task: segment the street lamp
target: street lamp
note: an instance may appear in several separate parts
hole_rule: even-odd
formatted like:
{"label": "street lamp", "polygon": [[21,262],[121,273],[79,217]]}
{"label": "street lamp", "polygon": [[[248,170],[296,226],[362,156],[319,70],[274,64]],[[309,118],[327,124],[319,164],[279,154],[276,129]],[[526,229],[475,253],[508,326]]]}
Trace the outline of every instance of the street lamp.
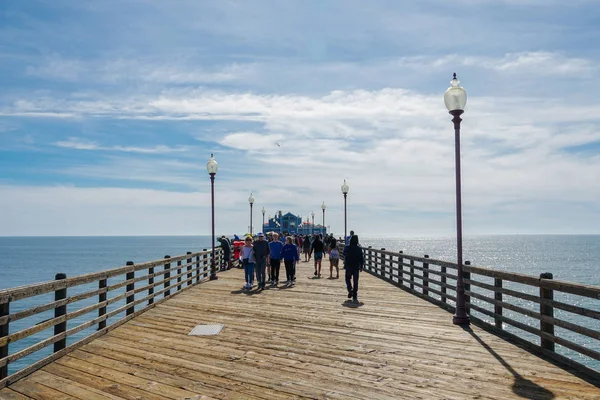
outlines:
{"label": "street lamp", "polygon": [[265,210],[263,206],[262,208],[262,231],[264,232],[265,216]]}
{"label": "street lamp", "polygon": [[466,312],[465,295],[465,291],[463,277],[462,227],[461,186],[460,140],[460,124],[462,120],[459,115],[463,114],[467,98],[467,94],[456,77],[456,73],[454,73],[451,85],[446,91],[444,95],[444,102],[449,112],[453,117],[452,122],[454,123],[455,137],[456,204],[457,232],[457,262],[458,266],[457,277],[457,285],[456,292],[457,296],[455,313],[453,317],[453,323],[457,325],[470,325],[470,319]]}
{"label": "street lamp", "polygon": [[252,192],[250,196],[248,199],[250,207],[250,232],[251,236],[253,234],[252,217],[252,211],[254,202],[254,198],[252,194]]}
{"label": "street lamp", "polygon": [[215,255],[215,224],[214,201],[214,184],[215,176],[218,170],[218,163],[214,159],[213,155],[212,153],[210,159],[207,163],[206,167],[208,172],[210,176],[211,184],[211,203],[212,225],[212,246],[211,269],[210,280],[214,280],[218,279],[216,274]]}
{"label": "street lamp", "polygon": [[314,218],[315,214],[314,211],[311,212],[312,220],[311,233],[313,234],[315,233],[314,228]]}
{"label": "street lamp", "polygon": [[346,180],[344,178],[344,182],[342,186],[341,185],[341,190],[344,196],[344,241],[346,240],[347,234],[347,209],[346,205],[347,201],[347,194],[349,190],[349,186],[346,184]]}
{"label": "street lamp", "polygon": [[325,228],[325,214],[326,206],[324,202],[324,200],[321,206],[322,211],[323,215],[322,223],[324,230]]}

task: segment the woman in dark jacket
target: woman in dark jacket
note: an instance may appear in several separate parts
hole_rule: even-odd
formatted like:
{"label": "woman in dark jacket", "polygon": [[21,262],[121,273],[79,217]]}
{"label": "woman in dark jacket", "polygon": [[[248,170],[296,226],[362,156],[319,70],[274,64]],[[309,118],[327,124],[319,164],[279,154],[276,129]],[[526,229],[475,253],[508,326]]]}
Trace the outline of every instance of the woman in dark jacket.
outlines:
{"label": "woman in dark jacket", "polygon": [[354,303],[358,303],[357,295],[358,289],[359,272],[364,268],[364,258],[362,249],[358,245],[358,235],[353,235],[350,240],[349,246],[345,248],[344,252],[345,254],[345,261],[346,273],[345,278],[348,291],[348,298],[352,298]]}

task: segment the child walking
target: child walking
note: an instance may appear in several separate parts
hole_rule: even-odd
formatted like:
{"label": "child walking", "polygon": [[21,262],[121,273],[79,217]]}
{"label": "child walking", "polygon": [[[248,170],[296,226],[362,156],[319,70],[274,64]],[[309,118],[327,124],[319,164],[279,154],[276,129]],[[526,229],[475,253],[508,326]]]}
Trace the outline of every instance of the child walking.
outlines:
{"label": "child walking", "polygon": [[330,278],[333,278],[333,274],[332,276],[334,266],[336,269],[336,279],[339,278],[339,251],[337,248],[337,240],[333,237],[330,242],[329,258],[330,266]]}

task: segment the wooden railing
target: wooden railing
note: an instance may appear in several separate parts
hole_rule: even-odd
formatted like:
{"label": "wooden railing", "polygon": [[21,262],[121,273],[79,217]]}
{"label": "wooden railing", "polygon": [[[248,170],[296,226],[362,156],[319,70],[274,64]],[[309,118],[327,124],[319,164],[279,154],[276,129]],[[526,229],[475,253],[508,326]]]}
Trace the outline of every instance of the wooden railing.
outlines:
{"label": "wooden railing", "polygon": [[[564,365],[598,378],[600,373],[600,287],[555,280],[551,273],[544,273],[539,277],[472,266],[466,260],[463,270],[467,308],[472,322],[478,325],[515,341]],[[426,255],[421,257],[369,247],[364,249],[366,271],[418,296],[427,299],[451,312],[455,312],[457,264],[430,258]]]}
{"label": "wooden railing", "polygon": [[[56,280],[4,290],[0,290],[0,388],[5,387],[56,359],[102,335],[186,289],[201,282],[209,276],[211,264],[211,250],[205,250],[175,257],[166,256],[161,260],[137,264],[127,262],[127,266],[69,278],[64,274],[56,274]],[[223,264],[223,253],[220,247],[215,249],[215,262],[217,271]],[[9,367],[18,360],[28,359],[32,362],[15,371]],[[47,349],[53,344],[53,352]],[[36,318],[41,321],[31,321]]]}

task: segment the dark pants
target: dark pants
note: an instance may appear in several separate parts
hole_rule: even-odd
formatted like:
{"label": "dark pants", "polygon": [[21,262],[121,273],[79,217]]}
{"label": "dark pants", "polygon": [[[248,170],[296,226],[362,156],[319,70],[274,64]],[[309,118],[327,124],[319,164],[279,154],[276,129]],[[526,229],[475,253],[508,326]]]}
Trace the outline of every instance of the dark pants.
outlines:
{"label": "dark pants", "polygon": [[[359,275],[360,267],[352,267],[346,266],[345,280],[347,285],[348,293],[355,299],[357,298],[358,286]],[[351,284],[351,280],[353,281]]]}
{"label": "dark pants", "polygon": [[284,260],[284,265],[285,263],[287,281],[288,281],[292,282],[294,277],[294,260]]}
{"label": "dark pants", "polygon": [[266,274],[266,265],[267,261],[266,258],[262,258],[264,259],[258,260],[256,261],[255,266],[255,270],[257,282],[258,287],[264,288],[265,286]]}
{"label": "dark pants", "polygon": [[275,259],[271,258],[270,260],[271,272],[270,280],[273,281],[277,281],[279,280],[279,276],[281,261],[280,259]]}
{"label": "dark pants", "polygon": [[223,254],[223,258],[224,264],[221,268],[221,270],[228,269],[230,268],[231,264],[231,255],[230,251],[224,251]]}

